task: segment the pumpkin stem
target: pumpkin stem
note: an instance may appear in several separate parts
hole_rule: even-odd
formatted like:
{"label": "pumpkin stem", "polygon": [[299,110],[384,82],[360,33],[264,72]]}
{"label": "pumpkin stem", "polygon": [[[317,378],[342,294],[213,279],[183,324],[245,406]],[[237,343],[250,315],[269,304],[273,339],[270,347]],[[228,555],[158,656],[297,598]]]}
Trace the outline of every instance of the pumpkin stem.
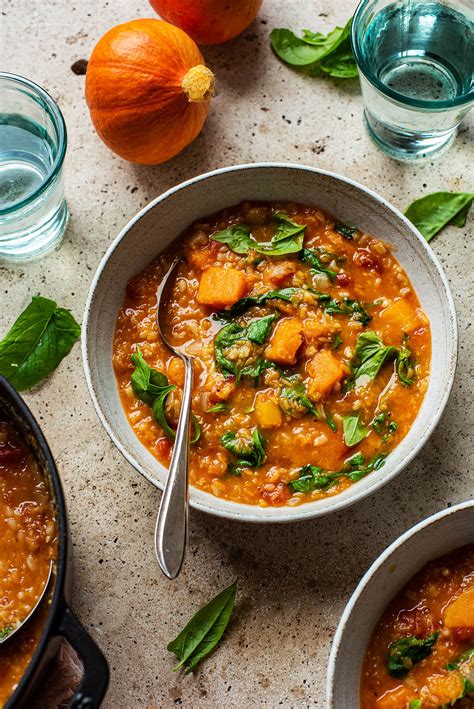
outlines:
{"label": "pumpkin stem", "polygon": [[207,102],[213,97],[215,79],[214,75],[210,69],[203,65],[196,65],[187,72],[183,78],[182,83],[183,90],[187,97],[189,102]]}

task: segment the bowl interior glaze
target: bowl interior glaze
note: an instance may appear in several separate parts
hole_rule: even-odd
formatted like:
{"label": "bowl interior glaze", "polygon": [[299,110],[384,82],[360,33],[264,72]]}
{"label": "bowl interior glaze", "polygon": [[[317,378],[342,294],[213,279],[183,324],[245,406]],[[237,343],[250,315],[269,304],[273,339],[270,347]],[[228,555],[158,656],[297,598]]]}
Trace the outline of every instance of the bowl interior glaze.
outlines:
{"label": "bowl interior glaze", "polygon": [[430,248],[410,222],[378,195],[346,178],[314,168],[288,164],[256,164],[225,168],[196,177],[170,190],[153,201],[129,222],[109,248],[94,278],[85,311],[83,331],[83,358],[89,389],[100,419],[114,442],[131,464],[157,487],[163,488],[166,470],[137,439],[122,410],[112,364],[112,342],[117,314],[123,300],[127,281],[139,272],[194,221],[244,200],[283,200],[310,204],[323,208],[345,223],[354,225],[394,245],[395,254],[408,273],[424,309],[431,321],[434,355],[430,384],[419,414],[407,436],[389,456],[384,467],[336,496],[297,507],[265,508],[226,501],[194,488],[190,490],[190,504],[204,511],[229,518],[260,522],[306,519],[336,511],[369,495],[401,471],[424,445],[442,413],[451,388],[456,364],[457,334],[455,310],[446,277]]}
{"label": "bowl interior glaze", "polygon": [[374,563],[360,582],[344,611],[335,636],[330,656],[327,683],[327,703],[329,709],[356,709],[359,705],[359,688],[362,663],[368,643],[377,622],[390,601],[425,564],[458,548],[474,541],[474,502],[466,502],[436,514],[409,530],[392,544]]}

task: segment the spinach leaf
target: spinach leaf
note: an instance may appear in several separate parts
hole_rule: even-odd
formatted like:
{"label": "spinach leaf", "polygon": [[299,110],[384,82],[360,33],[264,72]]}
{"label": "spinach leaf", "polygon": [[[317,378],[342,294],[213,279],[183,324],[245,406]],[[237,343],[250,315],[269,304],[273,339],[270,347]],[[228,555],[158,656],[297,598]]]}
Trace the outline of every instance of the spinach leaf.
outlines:
{"label": "spinach leaf", "polygon": [[306,493],[318,490],[325,490],[335,484],[340,476],[340,473],[328,473],[318,466],[310,465],[305,465],[300,470],[300,475],[298,479],[291,481],[288,485],[293,492],[301,492]]}
{"label": "spinach leaf", "polygon": [[257,428],[254,428],[251,436],[251,440],[247,441],[237,437],[235,433],[228,431],[221,438],[222,445],[237,458],[236,462],[229,463],[228,469],[228,473],[237,476],[241,475],[243,469],[248,468],[258,468],[265,462],[266,458],[265,448],[266,440]]}
{"label": "spinach leaf", "polygon": [[[344,28],[336,27],[326,36],[321,33],[315,33],[305,29],[301,38],[296,36],[293,32],[286,28],[274,29],[271,33],[271,45],[274,52],[286,63],[294,67],[309,69],[314,73],[321,69],[327,73],[342,77],[349,76],[347,68],[344,73],[342,66],[338,66],[346,52],[350,51],[349,36],[352,17]],[[344,47],[337,60],[332,63],[327,60],[333,55],[344,42]]]}
{"label": "spinach leaf", "polygon": [[357,233],[357,229],[353,227],[347,226],[337,222],[334,225],[334,229],[346,239],[349,241],[353,240],[356,233]]}
{"label": "spinach leaf", "polygon": [[358,76],[358,71],[356,62],[352,51],[349,36],[334,51],[320,62],[320,68],[326,73],[335,78],[353,78]]}
{"label": "spinach leaf", "polygon": [[335,432],[338,430],[336,422],[334,421],[330,415],[331,414],[326,413],[325,418],[325,420],[328,426]]}
{"label": "spinach leaf", "polygon": [[299,257],[301,261],[309,265],[312,272],[327,275],[332,282],[335,279],[337,274],[334,270],[328,268],[322,263],[318,254],[316,250],[312,249],[304,248],[301,252]]}
{"label": "spinach leaf", "polygon": [[343,343],[343,342],[342,338],[338,332],[334,336],[331,346],[332,351],[333,350],[337,350]]}
{"label": "spinach leaf", "polygon": [[186,666],[185,674],[191,672],[205,656],[207,656],[220,640],[229,622],[235,604],[236,582],[235,582],[219,594],[196,613],[177,637],[167,645],[167,650],[175,654],[179,662],[175,669]]}
{"label": "spinach leaf", "polygon": [[4,627],[0,629],[0,640],[1,640],[7,636],[13,631],[13,627],[9,626],[4,626]]}
{"label": "spinach leaf", "polygon": [[372,316],[368,314],[360,302],[349,298],[344,298],[342,302],[332,298],[329,294],[312,291],[317,298],[318,302],[326,313],[331,315],[338,314],[347,315],[365,325],[372,320]]}
{"label": "spinach leaf", "polygon": [[351,414],[349,415],[343,416],[342,420],[343,424],[343,430],[344,442],[348,447],[352,447],[362,441],[368,435],[369,429],[360,421],[360,414]]}
{"label": "spinach leaf", "polygon": [[229,408],[228,405],[223,402],[221,402],[214,405],[207,410],[207,413],[217,413],[226,411]]}
{"label": "spinach leaf", "polygon": [[239,254],[247,254],[254,241],[250,234],[250,228],[244,224],[239,224],[222,230],[211,236],[212,239],[220,243],[223,243],[228,245],[230,249]]}
{"label": "spinach leaf", "polygon": [[382,340],[375,332],[369,331],[358,336],[355,352],[355,358],[351,364],[352,372],[351,380],[347,383],[346,387],[350,388],[357,385],[360,380],[364,378],[371,380],[375,378],[387,360],[398,355],[398,351],[396,347],[392,346],[385,346]]}
{"label": "spinach leaf", "polygon": [[19,392],[28,389],[39,383],[55,370],[62,360],[71,350],[75,342],[80,336],[80,327],[68,310],[58,307],[54,301],[39,296],[32,298],[31,302],[16,320],[8,333],[0,343],[0,372]]}
{"label": "spinach leaf", "polygon": [[408,709],[422,709],[422,700],[420,699],[414,699],[409,702]]}
{"label": "spinach leaf", "polygon": [[247,365],[243,368],[241,372],[241,376],[247,376],[253,378],[257,380],[263,372],[267,369],[277,367],[274,363],[269,361],[262,358],[258,358],[254,363]]}
{"label": "spinach leaf", "polygon": [[270,256],[275,256],[299,252],[302,248],[306,226],[293,222],[284,212],[278,212],[272,215],[272,220],[276,222],[276,230],[270,242],[258,242],[250,233],[250,227],[244,224],[237,225],[214,234],[211,238],[218,242],[227,244],[235,253],[246,254],[250,248],[263,255]]}
{"label": "spinach leaf", "polygon": [[398,428],[398,424],[394,421],[389,421],[390,413],[381,412],[375,415],[371,423],[371,426],[377,434],[381,436],[383,443],[387,441],[390,435],[392,435]]}
{"label": "spinach leaf", "polygon": [[160,371],[149,366],[144,359],[139,346],[131,356],[131,360],[135,367],[135,369],[131,376],[131,383],[134,394],[145,403],[152,406],[157,396],[159,396],[163,390],[169,386],[168,378]]}
{"label": "spinach leaf", "polygon": [[439,632],[436,632],[424,639],[413,636],[404,637],[390,644],[388,649],[387,668],[390,675],[398,679],[403,678],[413,667],[416,664],[430,655],[432,651],[432,647],[438,638]]}
{"label": "spinach leaf", "polygon": [[247,335],[248,339],[260,345],[265,342],[270,333],[272,325],[279,316],[272,314],[251,322],[247,327]]}
{"label": "spinach leaf", "polygon": [[366,465],[365,458],[362,454],[358,453],[346,460],[343,469],[343,474],[353,482],[356,482],[360,480],[372,471],[380,469],[385,464],[386,454],[376,454]]}
{"label": "spinach leaf", "polygon": [[428,242],[442,229],[448,225],[460,227],[464,226],[468,212],[474,200],[474,193],[459,192],[455,193],[445,192],[436,192],[416,200],[405,210],[405,215],[418,229]]}
{"label": "spinach leaf", "polygon": [[408,387],[414,383],[414,378],[409,378],[408,374],[410,370],[413,370],[412,353],[407,345],[408,337],[405,335],[403,343],[398,352],[397,361],[397,373],[399,378],[403,384]]}
{"label": "spinach leaf", "polygon": [[281,392],[282,397],[296,404],[296,408],[292,411],[292,407],[284,407],[285,413],[298,417],[302,408],[310,412],[315,418],[319,419],[320,415],[308,397],[306,391],[304,384],[300,381],[292,382],[288,381],[289,386],[284,387]]}
{"label": "spinach leaf", "polygon": [[175,439],[175,433],[169,425],[166,417],[164,408],[166,399],[171,392],[175,390],[175,385],[169,385],[164,387],[155,399],[151,406],[154,419],[161,427],[164,433],[169,440],[174,441]]}
{"label": "spinach leaf", "polygon": [[252,307],[256,306],[260,306],[273,299],[279,299],[287,302],[291,302],[294,295],[302,289],[289,287],[277,290],[272,290],[257,296],[247,296],[240,299],[233,304],[229,309],[219,312],[216,316],[220,319],[227,320],[242,314]]}
{"label": "spinach leaf", "polygon": [[451,671],[454,670],[459,670],[461,664],[470,659],[474,654],[474,647],[470,648],[459,656],[454,662],[446,664],[446,669]]}

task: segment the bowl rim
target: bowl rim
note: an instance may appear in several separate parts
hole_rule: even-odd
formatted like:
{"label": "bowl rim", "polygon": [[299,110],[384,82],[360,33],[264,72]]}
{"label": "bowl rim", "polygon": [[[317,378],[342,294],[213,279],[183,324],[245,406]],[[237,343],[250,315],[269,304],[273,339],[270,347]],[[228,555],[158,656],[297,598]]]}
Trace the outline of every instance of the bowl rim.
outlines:
{"label": "bowl rim", "polygon": [[[326,701],[329,708],[333,707],[333,694],[335,683],[335,674],[337,657],[341,646],[348,622],[359,599],[362,594],[372,581],[375,574],[380,569],[388,562],[393,554],[407,542],[424,529],[444,518],[470,508],[474,508],[474,499],[465,501],[439,511],[422,520],[404,532],[389,545],[374,561],[359,582],[349,599],[340,618],[332,643],[328,663],[326,683]],[[390,602],[391,598],[386,598],[386,605]]]}
{"label": "bowl rim", "polygon": [[231,510],[212,505],[212,501],[221,499],[200,490],[206,501],[193,497],[194,488],[190,486],[189,505],[195,509],[219,517],[247,522],[264,523],[284,523],[312,519],[336,512],[359,502],[380,489],[399,474],[423,448],[433,432],[444,410],[452,388],[457,361],[458,341],[458,327],[454,302],[447,278],[437,257],[416,227],[395,207],[374,191],[351,179],[330,171],[302,164],[285,162],[259,162],[227,166],[203,173],[175,185],[154,199],[133,216],[111,243],[102,258],[92,280],[84,309],[81,344],[83,364],[88,390],[98,417],[113,443],[129,463],[156,488],[163,490],[164,485],[147,471],[121,441],[114,431],[103,412],[95,391],[89,357],[89,323],[94,297],[101,278],[110,258],[127,234],[145,214],[176,193],[215,176],[249,170],[285,169],[308,172],[329,177],[346,184],[373,198],[381,206],[396,216],[419,243],[427,258],[434,265],[448,305],[452,332],[448,379],[442,396],[437,403],[435,414],[428,420],[422,434],[405,457],[387,475],[377,476],[367,488],[357,490],[357,486],[351,486],[355,491],[352,495],[344,498],[336,494],[324,508],[318,509],[318,500],[296,507],[278,507],[278,515],[265,516],[263,510],[256,505],[233,502]]}

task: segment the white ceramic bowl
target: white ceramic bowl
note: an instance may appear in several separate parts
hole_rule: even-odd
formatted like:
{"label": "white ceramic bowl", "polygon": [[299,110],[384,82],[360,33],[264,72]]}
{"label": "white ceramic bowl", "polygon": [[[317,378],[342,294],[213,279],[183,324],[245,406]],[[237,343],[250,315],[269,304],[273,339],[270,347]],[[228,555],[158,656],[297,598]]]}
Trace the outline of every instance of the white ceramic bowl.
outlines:
{"label": "white ceramic bowl", "polygon": [[420,234],[402,214],[375,193],[349,179],[314,168],[290,164],[251,164],[220,169],[194,178],[171,189],[153,201],[133,218],[113,242],[103,259],[93,280],[86,306],[83,327],[83,359],[89,390],[100,419],[113,441],[129,462],[152,483],[162,489],[167,471],[138,440],[123,413],[112,365],[112,343],[116,317],[124,297],[127,281],[141,270],[194,221],[244,200],[287,200],[319,206],[346,223],[352,224],[394,245],[397,256],[415,287],[422,306],[431,321],[433,350],[430,384],[420,411],[408,434],[387,459],[383,468],[373,473],[336,496],[295,507],[262,508],[224,500],[194,488],[190,489],[190,505],[203,511],[224,517],[255,522],[293,521],[311,518],[339,510],[364,498],[381,487],[399,473],[423,447],[436,425],[448,399],[454,376],[457,352],[457,331],[455,311],[447,280],[437,259]]}
{"label": "white ceramic bowl", "polygon": [[334,639],[329,661],[327,681],[327,709],[357,709],[359,705],[359,692],[362,663],[368,643],[377,622],[390,601],[425,564],[462,546],[474,542],[474,501],[470,501],[452,507],[435,514],[410,529],[389,546],[370,568],[360,582],[348,603],[342,616]]}

